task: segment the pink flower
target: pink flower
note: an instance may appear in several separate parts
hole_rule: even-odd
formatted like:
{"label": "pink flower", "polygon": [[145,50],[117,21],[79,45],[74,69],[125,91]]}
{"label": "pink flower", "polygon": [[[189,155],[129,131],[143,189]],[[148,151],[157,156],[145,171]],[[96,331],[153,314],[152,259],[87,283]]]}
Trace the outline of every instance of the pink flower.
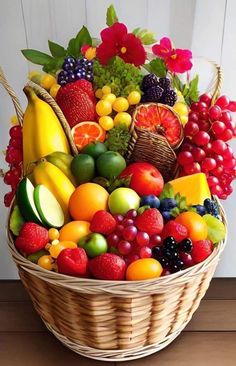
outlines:
{"label": "pink flower", "polygon": [[191,69],[192,68],[192,64],[191,60],[192,56],[192,52],[190,50],[184,49],[177,49],[173,48],[170,38],[165,37],[160,40],[160,44],[154,45],[152,48],[153,53],[164,60],[165,63],[168,70],[174,73],[183,73]]}
{"label": "pink flower", "polygon": [[107,64],[112,57],[117,56],[123,59],[126,63],[130,63],[136,65],[134,66],[139,66],[145,63],[146,53],[140,39],[133,34],[128,32],[126,26],[122,23],[116,22],[111,26],[102,30],[101,35],[102,43],[98,46],[97,51],[97,57],[102,64]]}

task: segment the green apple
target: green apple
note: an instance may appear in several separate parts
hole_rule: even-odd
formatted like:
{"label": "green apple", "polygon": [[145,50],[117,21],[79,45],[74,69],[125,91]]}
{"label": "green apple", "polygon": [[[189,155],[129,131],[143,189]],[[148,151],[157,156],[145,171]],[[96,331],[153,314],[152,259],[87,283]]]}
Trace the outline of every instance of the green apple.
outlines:
{"label": "green apple", "polygon": [[120,214],[124,215],[131,209],[133,209],[138,210],[138,209],[140,205],[140,198],[136,192],[132,189],[130,188],[120,187],[122,188],[118,188],[111,193],[109,197],[108,203],[109,209],[112,214]]}
{"label": "green apple", "polygon": [[107,242],[104,236],[98,233],[92,233],[80,239],[78,243],[78,246],[83,248],[86,252],[88,256],[92,258],[104,253],[106,253],[108,249]]}

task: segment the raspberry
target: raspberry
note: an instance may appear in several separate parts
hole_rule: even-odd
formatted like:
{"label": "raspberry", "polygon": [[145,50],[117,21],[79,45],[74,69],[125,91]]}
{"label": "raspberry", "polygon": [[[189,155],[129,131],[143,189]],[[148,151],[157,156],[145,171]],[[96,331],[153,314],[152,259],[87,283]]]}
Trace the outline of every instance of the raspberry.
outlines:
{"label": "raspberry", "polygon": [[115,229],[117,224],[117,223],[114,217],[108,212],[104,210],[100,210],[95,213],[92,219],[90,226],[90,230],[93,232],[99,233],[107,235],[111,234]]}
{"label": "raspberry", "polygon": [[158,85],[158,79],[156,75],[151,73],[152,74],[149,74],[145,76],[144,77],[142,83],[141,89],[144,91],[145,91],[150,88],[156,85]]}
{"label": "raspberry", "polygon": [[208,257],[209,257],[213,250],[213,245],[212,241],[208,240],[199,240],[201,241],[197,241],[193,242],[193,248],[191,254],[193,260],[195,264],[199,263],[203,261]]}
{"label": "raspberry", "polygon": [[183,225],[172,220],[172,221],[167,222],[167,224],[165,225],[161,235],[163,241],[166,237],[171,236],[177,241],[175,242],[179,242],[183,240],[188,237],[188,232],[187,228]]}

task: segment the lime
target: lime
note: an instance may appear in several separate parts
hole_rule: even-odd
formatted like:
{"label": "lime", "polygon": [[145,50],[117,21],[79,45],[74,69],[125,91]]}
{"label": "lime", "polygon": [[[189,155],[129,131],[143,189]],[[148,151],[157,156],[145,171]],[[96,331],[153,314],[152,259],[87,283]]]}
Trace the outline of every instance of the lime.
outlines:
{"label": "lime", "polygon": [[82,153],[87,154],[91,156],[95,159],[96,159],[102,154],[107,151],[107,149],[104,143],[98,142],[93,142],[91,143],[90,143],[83,148]]}
{"label": "lime", "polygon": [[213,216],[209,214],[207,214],[203,216],[203,218],[207,224],[208,230],[208,234],[207,239],[211,240],[214,244],[219,242],[225,238],[226,232],[225,225],[220,220]]}
{"label": "lime", "polygon": [[126,166],[126,162],[124,158],[117,152],[112,151],[108,151],[104,153],[97,159],[96,164],[97,171],[100,176],[109,179],[107,180],[112,180],[116,178],[125,168]]}
{"label": "lime", "polygon": [[76,156],[75,156],[71,164],[71,170],[75,178],[78,185],[91,181],[94,178],[95,174],[95,163],[93,157],[87,154],[80,154]]}

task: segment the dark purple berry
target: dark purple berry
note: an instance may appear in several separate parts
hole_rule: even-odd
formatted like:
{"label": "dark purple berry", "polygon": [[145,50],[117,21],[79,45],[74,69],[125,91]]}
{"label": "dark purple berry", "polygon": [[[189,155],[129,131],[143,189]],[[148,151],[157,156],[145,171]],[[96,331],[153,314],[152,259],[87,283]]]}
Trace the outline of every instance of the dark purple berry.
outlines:
{"label": "dark purple berry", "polygon": [[170,269],[172,273],[174,273],[184,269],[184,264],[182,260],[178,258],[179,259],[176,259],[173,261]]}
{"label": "dark purple berry", "polygon": [[168,211],[162,211],[161,213],[163,217],[163,218],[165,221],[166,222],[167,222],[172,219],[171,213]]}
{"label": "dark purple berry", "polygon": [[152,255],[155,259],[159,259],[162,255],[162,248],[159,246],[155,246],[157,247],[152,248]]}
{"label": "dark purple berry", "polygon": [[170,264],[168,260],[169,259],[167,259],[163,257],[159,259],[160,264],[161,262],[162,267],[166,269],[167,268],[169,268]]}
{"label": "dark purple berry", "polygon": [[170,106],[173,106],[177,100],[177,95],[175,91],[173,90],[166,90],[168,91],[164,91],[162,96],[161,101],[162,103]]}
{"label": "dark purple berry", "polygon": [[65,58],[64,61],[64,62],[69,63],[73,63],[74,65],[76,61],[74,57],[70,56],[69,56]]}
{"label": "dark purple berry", "polygon": [[87,79],[85,80],[92,82],[93,80],[93,75],[91,74],[87,74],[85,78]]}
{"label": "dark purple berry", "polygon": [[179,246],[180,250],[181,250],[187,253],[191,253],[193,246],[191,239],[187,238],[183,240],[179,243]]}
{"label": "dark purple berry", "polygon": [[70,82],[74,82],[76,79],[76,78],[75,74],[71,74],[68,76],[68,80],[69,84]]}
{"label": "dark purple berry", "polygon": [[170,79],[169,79],[165,77],[161,77],[163,78],[159,78],[159,86],[165,90],[169,90],[171,86],[171,84]]}
{"label": "dark purple berry", "polygon": [[158,85],[158,79],[156,75],[151,73],[152,74],[149,74],[145,76],[144,77],[142,81],[141,88],[144,92],[145,91],[151,87],[157,85]]}
{"label": "dark purple berry", "polygon": [[155,85],[146,90],[145,93],[146,100],[149,102],[158,102],[162,96],[163,92],[163,90],[160,86],[156,85]]}
{"label": "dark purple berry", "polygon": [[80,80],[82,77],[80,70],[79,72],[78,70],[75,74],[75,76],[76,80]]}
{"label": "dark purple berry", "polygon": [[59,85],[64,86],[68,83],[67,82],[64,78],[63,80],[59,81],[58,82]]}
{"label": "dark purple berry", "polygon": [[70,62],[64,62],[62,68],[64,69],[62,70],[68,71],[69,70],[73,70],[74,68],[74,63]]}

